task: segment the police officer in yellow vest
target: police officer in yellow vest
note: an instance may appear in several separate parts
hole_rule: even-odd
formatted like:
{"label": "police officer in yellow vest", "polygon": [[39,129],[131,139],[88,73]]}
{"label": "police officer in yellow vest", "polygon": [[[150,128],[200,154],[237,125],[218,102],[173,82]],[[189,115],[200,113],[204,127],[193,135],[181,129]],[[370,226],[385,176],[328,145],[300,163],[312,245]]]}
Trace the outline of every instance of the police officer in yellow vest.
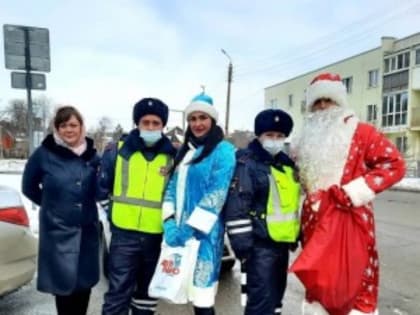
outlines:
{"label": "police officer in yellow vest", "polygon": [[127,136],[122,138],[118,143],[109,145],[105,150],[99,175],[100,194],[104,197],[108,196],[110,200],[109,208],[112,233],[108,266],[109,276],[109,288],[104,297],[102,315],[127,315],[131,305],[132,315],[154,315],[158,300],[148,297],[147,290],[159,257],[163,228],[161,209],[162,198],[167,179],[167,171],[170,167],[176,151],[167,137],[161,133],[168,120],[168,106],[159,99],[151,98],[144,98],[135,104],[133,111],[133,119],[136,126]]}
{"label": "police officer in yellow vest", "polygon": [[237,165],[225,208],[225,220],[228,235],[237,258],[240,259],[246,275],[246,288],[245,315],[266,315],[281,314],[282,301],[286,286],[289,255],[289,249],[295,246],[299,232],[299,224],[298,215],[300,188],[295,178],[295,167],[293,161],[282,151],[285,139],[291,132],[293,125],[292,118],[284,111],[277,109],[268,109],[259,113],[255,119],[255,133],[257,137],[246,148],[237,152]]}

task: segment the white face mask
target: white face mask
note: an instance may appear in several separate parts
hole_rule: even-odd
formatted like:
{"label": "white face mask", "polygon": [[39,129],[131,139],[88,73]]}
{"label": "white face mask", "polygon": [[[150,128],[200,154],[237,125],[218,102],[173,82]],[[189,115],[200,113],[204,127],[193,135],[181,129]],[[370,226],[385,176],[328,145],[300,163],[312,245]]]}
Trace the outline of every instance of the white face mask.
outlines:
{"label": "white face mask", "polygon": [[153,131],[140,129],[140,137],[143,138],[144,141],[146,145],[150,146],[154,144],[162,138],[162,131],[160,130],[155,130]]}
{"label": "white face mask", "polygon": [[280,152],[283,149],[284,145],[284,139],[278,139],[274,140],[274,139],[265,138],[260,140],[262,147],[273,156],[274,156]]}

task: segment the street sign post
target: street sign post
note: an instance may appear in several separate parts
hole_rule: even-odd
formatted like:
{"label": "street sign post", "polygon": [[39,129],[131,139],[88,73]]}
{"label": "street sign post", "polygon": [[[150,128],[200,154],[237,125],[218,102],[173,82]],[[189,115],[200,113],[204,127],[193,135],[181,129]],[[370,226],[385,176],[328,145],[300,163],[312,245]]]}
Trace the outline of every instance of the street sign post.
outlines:
{"label": "street sign post", "polygon": [[3,26],[4,40],[5,62],[6,69],[17,70],[25,70],[25,73],[17,72],[13,72],[11,76],[13,88],[25,88],[27,92],[28,114],[28,132],[29,154],[33,152],[34,148],[33,131],[33,119],[31,89],[45,89],[45,75],[41,74],[32,74],[31,71],[46,72],[50,72],[50,65],[49,30],[44,28],[5,24]]}
{"label": "street sign post", "polygon": [[7,24],[3,26],[4,37],[5,64],[7,69],[16,70],[27,70],[27,62],[26,58],[28,49],[29,59],[29,71],[50,72],[49,30],[45,28],[29,27],[25,26],[11,25]]}
{"label": "street sign post", "polygon": [[[11,80],[12,88],[23,89],[27,89],[27,88],[39,90],[45,90],[46,88],[46,79],[45,74],[39,74],[31,73],[29,74],[25,72],[11,72]],[[31,85],[29,88],[27,85],[27,81],[31,81]],[[32,76],[31,77],[30,80],[26,80],[28,75]]]}

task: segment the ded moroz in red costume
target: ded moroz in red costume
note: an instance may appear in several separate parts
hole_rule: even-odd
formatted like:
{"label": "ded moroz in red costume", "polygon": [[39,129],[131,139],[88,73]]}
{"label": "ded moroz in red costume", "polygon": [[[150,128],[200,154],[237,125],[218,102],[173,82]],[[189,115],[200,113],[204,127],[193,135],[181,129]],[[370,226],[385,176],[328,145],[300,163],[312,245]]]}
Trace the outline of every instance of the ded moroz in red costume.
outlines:
{"label": "ded moroz in red costume", "polygon": [[307,103],[310,108],[316,100],[322,97],[331,99],[339,105],[325,110],[308,114],[301,135],[294,148],[302,183],[306,192],[301,218],[303,250],[290,269],[303,283],[306,289],[305,314],[327,314],[336,315],[359,314],[375,314],[377,307],[379,276],[379,264],[375,238],[375,231],[372,201],[378,193],[390,187],[401,179],[405,173],[405,163],[400,153],[392,143],[372,125],[360,122],[353,112],[346,108],[346,91],[338,75],[323,74],[308,87]]}

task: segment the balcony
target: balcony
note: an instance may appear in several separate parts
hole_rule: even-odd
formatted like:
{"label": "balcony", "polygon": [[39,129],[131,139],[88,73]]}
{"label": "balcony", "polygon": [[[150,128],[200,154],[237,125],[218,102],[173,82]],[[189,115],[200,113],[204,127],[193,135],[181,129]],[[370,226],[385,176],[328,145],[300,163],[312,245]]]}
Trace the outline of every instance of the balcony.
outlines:
{"label": "balcony", "polygon": [[420,130],[420,107],[412,107],[411,110],[411,114],[410,129],[413,130]]}

